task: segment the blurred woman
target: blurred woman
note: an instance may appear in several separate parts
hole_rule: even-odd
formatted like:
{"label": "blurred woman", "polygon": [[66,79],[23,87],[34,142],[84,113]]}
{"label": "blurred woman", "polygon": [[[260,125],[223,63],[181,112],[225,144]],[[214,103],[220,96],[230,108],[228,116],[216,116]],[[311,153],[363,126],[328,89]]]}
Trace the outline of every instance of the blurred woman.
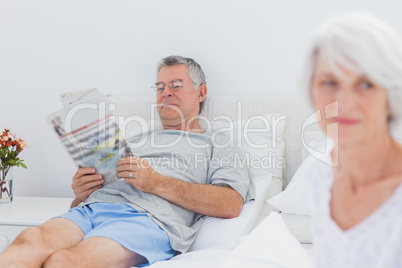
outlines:
{"label": "blurred woman", "polygon": [[[321,111],[321,126],[334,143],[329,153],[334,167],[323,164],[318,168],[312,169],[312,176],[316,177],[313,192],[313,229],[316,266],[325,268],[334,267],[379,267],[383,268],[402,267],[402,146],[395,140],[402,131],[402,38],[388,25],[370,14],[357,12],[338,15],[331,18],[318,29],[311,39],[303,66],[302,79],[302,86],[312,101],[314,108]],[[337,124],[337,131],[327,131],[327,124]]]}

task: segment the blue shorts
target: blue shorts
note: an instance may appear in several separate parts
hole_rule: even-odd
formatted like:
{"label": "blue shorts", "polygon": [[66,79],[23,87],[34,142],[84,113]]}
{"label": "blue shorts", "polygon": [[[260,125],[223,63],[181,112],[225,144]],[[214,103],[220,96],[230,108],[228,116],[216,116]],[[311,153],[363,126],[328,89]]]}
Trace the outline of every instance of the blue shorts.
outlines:
{"label": "blue shorts", "polygon": [[127,249],[141,255],[147,259],[150,264],[159,261],[169,259],[175,255],[176,251],[172,249],[169,238],[166,232],[159,227],[155,222],[144,213],[139,213],[133,208],[126,204],[121,204],[105,203],[94,203],[81,207],[72,208],[66,213],[58,216],[71,220],[81,228],[85,235],[84,239],[91,237],[105,237],[115,241]]}

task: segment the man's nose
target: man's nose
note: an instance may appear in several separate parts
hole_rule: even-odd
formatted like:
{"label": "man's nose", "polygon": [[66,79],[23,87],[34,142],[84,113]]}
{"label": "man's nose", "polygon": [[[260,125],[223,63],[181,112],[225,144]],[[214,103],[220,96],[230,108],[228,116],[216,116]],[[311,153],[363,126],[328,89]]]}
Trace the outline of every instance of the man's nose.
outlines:
{"label": "man's nose", "polygon": [[162,92],[162,96],[164,97],[168,97],[172,96],[172,91],[168,85],[167,84],[164,88],[164,90]]}

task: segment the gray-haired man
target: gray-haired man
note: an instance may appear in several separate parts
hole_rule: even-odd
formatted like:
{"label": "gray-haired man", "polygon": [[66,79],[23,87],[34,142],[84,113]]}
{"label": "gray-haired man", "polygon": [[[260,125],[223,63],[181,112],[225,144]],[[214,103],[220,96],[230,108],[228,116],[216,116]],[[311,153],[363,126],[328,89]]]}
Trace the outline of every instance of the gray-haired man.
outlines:
{"label": "gray-haired man", "polygon": [[[159,115],[164,129],[149,134],[160,146],[151,146],[150,139],[133,153],[139,157],[127,157],[120,160],[116,171],[122,179],[102,187],[103,179],[93,168],[80,168],[74,176],[72,186],[76,197],[69,212],[49,221],[38,228],[30,228],[23,232],[0,257],[0,263],[6,267],[75,267],[126,267],[150,263],[170,258],[179,252],[186,252],[194,241],[201,224],[203,215],[225,218],[238,217],[250,185],[247,169],[234,166],[235,152],[233,148],[217,148],[210,134],[201,129],[197,118],[199,113],[201,104],[206,98],[207,88],[204,74],[200,66],[193,59],[176,56],[170,56],[161,60],[157,68],[157,79],[155,86]],[[169,161],[166,166],[156,167],[154,163],[161,159]],[[223,158],[230,160],[219,164],[210,160]]]}

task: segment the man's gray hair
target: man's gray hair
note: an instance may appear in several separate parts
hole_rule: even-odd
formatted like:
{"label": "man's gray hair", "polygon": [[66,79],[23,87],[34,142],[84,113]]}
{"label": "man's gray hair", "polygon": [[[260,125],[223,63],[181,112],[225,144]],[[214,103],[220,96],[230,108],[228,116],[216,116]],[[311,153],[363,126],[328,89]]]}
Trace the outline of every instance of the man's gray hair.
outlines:
{"label": "man's gray hair", "polygon": [[402,38],[396,31],[383,21],[368,13],[360,12],[350,12],[333,16],[322,25],[316,31],[310,39],[301,68],[300,81],[300,85],[306,95],[311,101],[311,83],[313,78],[315,66],[315,60],[318,54],[325,60],[326,60],[333,70],[342,77],[343,74],[339,66],[344,67],[352,71],[364,74],[378,84],[387,90],[388,102],[391,109],[391,117],[389,123],[390,132],[393,137],[398,139],[397,134],[401,134],[402,120]]}
{"label": "man's gray hair", "polygon": [[157,74],[158,74],[162,67],[176,65],[183,64],[187,65],[189,71],[189,75],[195,88],[198,89],[199,85],[206,84],[206,78],[204,73],[200,65],[194,60],[193,59],[180,56],[168,56],[159,61],[159,62],[157,66]]}
{"label": "man's gray hair", "polygon": [[[206,77],[200,65],[193,59],[180,56],[173,55],[164,58],[160,60],[157,66],[157,74],[158,74],[162,67],[169,66],[184,64],[187,65],[189,73],[190,79],[191,79],[195,89],[197,90],[200,85],[204,84],[206,85]],[[199,112],[200,114],[203,106],[203,102],[201,102]]]}

